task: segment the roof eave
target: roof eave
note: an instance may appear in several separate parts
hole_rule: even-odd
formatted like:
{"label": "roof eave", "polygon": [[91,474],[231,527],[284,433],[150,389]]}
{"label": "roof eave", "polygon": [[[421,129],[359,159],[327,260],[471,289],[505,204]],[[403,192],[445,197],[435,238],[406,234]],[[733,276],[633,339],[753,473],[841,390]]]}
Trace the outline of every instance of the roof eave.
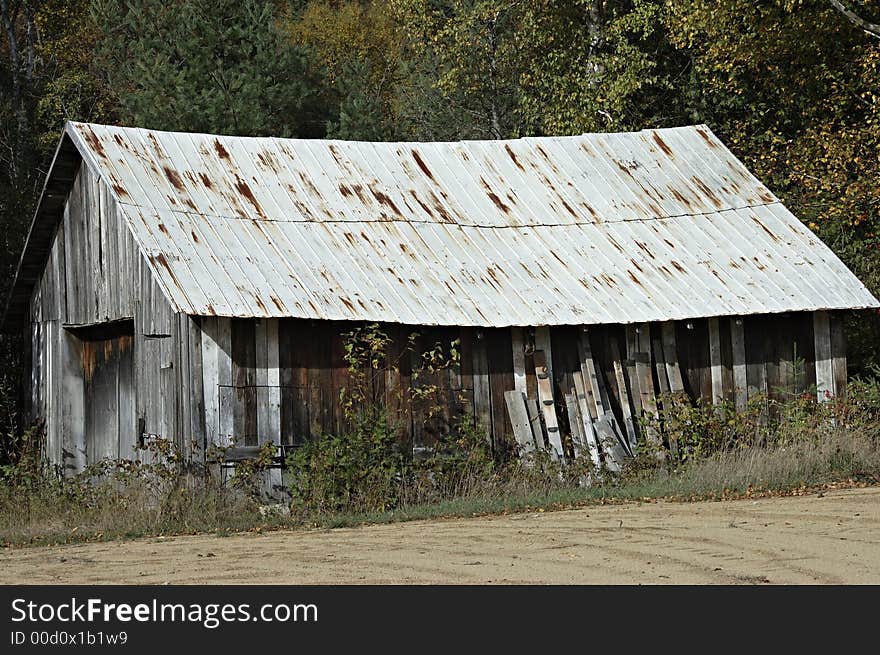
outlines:
{"label": "roof eave", "polygon": [[69,191],[81,164],[82,156],[70,133],[70,123],[66,123],[62,132],[33,217],[0,323],[0,332],[8,334],[17,332],[21,328],[33,290],[43,271],[51,251],[51,244],[62,216]]}

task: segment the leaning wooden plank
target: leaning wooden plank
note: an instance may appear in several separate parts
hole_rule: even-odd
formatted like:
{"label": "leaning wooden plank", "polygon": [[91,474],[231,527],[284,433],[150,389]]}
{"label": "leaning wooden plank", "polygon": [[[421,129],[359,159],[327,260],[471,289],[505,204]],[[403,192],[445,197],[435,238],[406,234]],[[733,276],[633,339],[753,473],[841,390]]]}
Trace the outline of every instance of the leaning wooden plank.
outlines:
{"label": "leaning wooden plank", "polygon": [[667,369],[667,378],[669,383],[671,393],[680,393],[684,391],[683,379],[678,361],[675,334],[675,324],[672,320],[662,323],[662,338],[664,359]]}
{"label": "leaning wooden plank", "polygon": [[635,352],[639,352],[638,326],[634,324],[624,325],[626,345],[626,354],[627,358],[631,359]]}
{"label": "leaning wooden plank", "polygon": [[530,423],[524,395],[521,391],[511,390],[504,393],[505,401],[516,441],[519,447],[521,457],[524,457],[535,450],[535,444]]}
{"label": "leaning wooden plank", "polygon": [[536,350],[534,355],[538,388],[539,402],[544,418],[549,443],[551,447],[551,455],[556,459],[564,461],[563,449],[553,396],[550,373],[546,363],[546,357],[544,351]]}
{"label": "leaning wooden plank", "polygon": [[514,384],[515,390],[524,394],[527,393],[527,380],[525,366],[524,333],[523,328],[519,327],[511,327],[511,333],[513,364]]}
{"label": "leaning wooden plank", "polygon": [[573,454],[576,459],[580,457],[585,448],[585,441],[583,435],[583,427],[578,416],[576,394],[573,392],[564,396],[568,420],[571,432],[571,438]]}
{"label": "leaning wooden plank", "polygon": [[581,369],[586,390],[593,403],[595,414],[590,415],[600,419],[605,414],[606,408],[603,403],[599,380],[593,357],[589,338],[589,334],[586,328],[583,328],[579,342],[579,352],[581,363]]}
{"label": "leaning wooden plank", "polygon": [[610,350],[617,384],[619,391],[619,396],[625,428],[631,452],[635,452],[637,441],[637,430],[627,385],[623,362],[621,361],[618,344],[613,337],[610,341]]}
{"label": "leaning wooden plank", "polygon": [[660,393],[664,396],[670,393],[671,387],[668,378],[668,374],[659,330],[655,329],[652,333],[651,341],[654,364]]}
{"label": "leaning wooden plank", "polygon": [[583,432],[589,454],[594,466],[598,471],[601,467],[601,462],[599,453],[598,442],[594,427],[594,423],[590,413],[590,401],[587,396],[584,383],[583,377],[575,372],[574,379],[576,400],[578,404],[579,412],[583,428]]}
{"label": "leaning wooden plank", "polygon": [[533,439],[536,446],[539,450],[545,450],[547,443],[542,424],[542,414],[537,400],[533,398],[526,398],[526,406]]}
{"label": "leaning wooden plank", "polygon": [[642,414],[641,393],[635,360],[630,358],[623,362],[623,366],[626,373],[629,385],[631,401],[633,406],[635,420],[638,421]]}
{"label": "leaning wooden plank", "polygon": [[736,411],[741,412],[746,411],[748,396],[747,369],[745,348],[744,321],[743,317],[731,317],[730,322],[734,387],[734,399]]}
{"label": "leaning wooden plank", "polygon": [[813,313],[816,379],[817,397],[820,402],[830,400],[834,395],[834,373],[833,369],[831,336],[829,315],[827,311],[817,311]]}
{"label": "leaning wooden plank", "polygon": [[553,368],[553,360],[551,346],[550,328],[546,326],[540,326],[535,328],[534,338],[535,344],[535,350],[540,350],[544,352],[546,366],[552,388],[553,384],[553,380],[555,380]]}
{"label": "leaning wooden plank", "polygon": [[634,353],[634,359],[636,372],[636,376],[639,382],[642,409],[649,423],[645,431],[645,436],[647,440],[655,445],[661,445],[660,437],[655,427],[651,426],[650,422],[657,420],[658,416],[656,400],[650,364],[650,356],[646,353]]}
{"label": "leaning wooden plank", "polygon": [[843,322],[839,316],[832,314],[830,317],[830,329],[832,364],[832,374],[834,393],[835,397],[844,395],[846,390],[847,376],[846,339],[843,327]]}
{"label": "leaning wooden plank", "polygon": [[627,452],[623,445],[623,440],[612,414],[609,412],[595,422],[597,436],[601,449],[605,456],[605,465],[611,472],[617,472],[621,470],[623,464],[627,457]]}
{"label": "leaning wooden plank", "polygon": [[721,352],[721,341],[719,323],[719,319],[715,317],[708,318],[709,341],[711,380],[711,391],[713,404],[719,404],[724,401],[723,386],[723,378]]}

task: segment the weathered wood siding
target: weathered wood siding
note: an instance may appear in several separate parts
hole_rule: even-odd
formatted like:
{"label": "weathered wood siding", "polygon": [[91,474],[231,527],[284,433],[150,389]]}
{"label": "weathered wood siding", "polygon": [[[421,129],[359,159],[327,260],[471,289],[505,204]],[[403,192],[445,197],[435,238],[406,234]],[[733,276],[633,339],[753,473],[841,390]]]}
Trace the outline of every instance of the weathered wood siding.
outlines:
{"label": "weathered wood siding", "polygon": [[[177,439],[183,445],[185,436],[202,434],[202,412],[196,407],[195,430],[183,430],[184,421],[192,421],[191,402],[181,402],[184,393],[192,394],[188,355],[191,339],[199,338],[190,318],[176,315],[164,296],[121,217],[114,196],[87,165],[81,165],[74,181],[41,278],[34,290],[29,309],[28,334],[31,346],[31,369],[28,398],[30,419],[43,418],[47,434],[46,453],[49,460],[72,474],[102,456],[133,457],[141,433]],[[124,357],[107,361],[109,367],[130,367],[130,375],[102,377],[98,386],[117,385],[113,395],[108,387],[98,394],[88,370],[95,346],[101,353],[106,344],[94,338],[95,328],[110,325],[126,325],[130,348],[114,350]],[[101,413],[94,399],[98,395],[108,403],[111,396],[120,398]]]}
{"label": "weathered wood siding", "polygon": [[[384,324],[381,329],[392,338],[380,367],[366,371],[371,401],[385,407],[402,440],[418,451],[430,447],[460,420],[484,430],[496,448],[507,448],[515,442],[504,394],[519,387],[536,397],[535,350],[549,350],[553,397],[563,431],[570,431],[564,399],[582,365],[583,333],[589,341],[604,399],[622,425],[627,425],[628,397],[637,391],[619,387],[630,356],[646,348],[661,353],[659,368],[645,366],[646,385],[663,392],[658,372],[672,371],[676,389],[707,402],[728,402],[737,407],[758,393],[778,399],[788,394],[801,393],[816,383],[816,365],[813,343],[813,317],[809,312],[777,316],[721,317],[716,322],[716,335],[711,341],[709,319],[639,325],[637,330],[620,325],[590,326],[587,334],[578,325],[546,328],[443,328]],[[201,429],[210,442],[255,446],[267,440],[285,444],[295,444],[322,434],[344,432],[348,428],[339,396],[352,381],[343,355],[345,336],[356,324],[289,319],[236,319],[212,317],[196,319],[201,340],[193,358],[201,372],[192,379],[201,383]],[[439,343],[447,349],[454,340],[460,355],[456,363],[433,372],[426,369],[421,355]],[[644,401],[650,403],[653,392],[643,390]]]}

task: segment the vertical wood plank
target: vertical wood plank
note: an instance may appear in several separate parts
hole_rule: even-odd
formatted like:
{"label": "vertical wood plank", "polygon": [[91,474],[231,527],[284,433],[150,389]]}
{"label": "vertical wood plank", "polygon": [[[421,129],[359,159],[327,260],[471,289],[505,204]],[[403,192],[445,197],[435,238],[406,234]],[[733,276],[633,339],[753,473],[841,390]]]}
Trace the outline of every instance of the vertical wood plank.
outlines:
{"label": "vertical wood plank", "polygon": [[538,380],[538,399],[543,415],[549,443],[551,447],[551,456],[556,460],[564,461],[563,449],[551,383],[550,370],[547,364],[546,352],[537,349],[534,354],[536,366],[536,376]]}
{"label": "vertical wood plank", "polygon": [[592,400],[597,419],[604,416],[606,408],[603,402],[602,394],[593,355],[587,328],[583,328],[581,332],[579,343],[579,355],[581,362],[581,370],[588,398]]}
{"label": "vertical wood plank", "polygon": [[472,371],[473,383],[474,407],[477,428],[485,431],[488,439],[492,444],[491,403],[491,392],[489,380],[489,366],[485,334],[483,330],[477,329],[472,342],[473,367]]}
{"label": "vertical wood plank", "polygon": [[742,412],[746,410],[748,397],[747,366],[746,358],[745,341],[744,321],[742,317],[731,317],[730,322],[730,328],[732,351],[732,361],[734,392],[734,403],[737,412]]}
{"label": "vertical wood plank", "polygon": [[507,412],[505,408],[504,393],[514,388],[512,349],[509,329],[497,328],[487,332],[487,348],[489,371],[490,397],[493,429],[493,441],[495,452],[500,455],[511,446],[512,430]]}
{"label": "vertical wood plank", "polygon": [[709,342],[709,355],[711,378],[711,398],[713,404],[720,404],[724,398],[721,348],[721,339],[719,325],[719,319],[715,317],[708,318]]}
{"label": "vertical wood plank", "polygon": [[524,336],[522,327],[510,327],[512,346],[514,385],[515,390],[523,393],[527,393],[527,383],[525,365]]}
{"label": "vertical wood plank", "polygon": [[684,392],[684,386],[677,353],[675,330],[675,323],[671,321],[662,322],[661,328],[664,360],[667,370],[667,378],[669,383],[671,393],[680,393]]}
{"label": "vertical wood plank", "polygon": [[522,391],[518,390],[506,391],[504,396],[507,409],[509,414],[514,436],[519,447],[521,456],[524,457],[535,450],[535,446],[531,426],[529,419],[525,396]]}
{"label": "vertical wood plank", "polygon": [[[598,471],[601,466],[597,437],[594,424],[590,411],[590,400],[587,395],[583,377],[583,375],[574,375],[575,395],[579,410],[579,415],[582,425],[582,430],[588,452],[594,466]],[[595,404],[592,409],[595,411]]]}
{"label": "vertical wood plank", "polygon": [[830,318],[827,311],[815,311],[813,315],[817,399],[821,402],[829,400],[834,396],[834,383],[833,354],[831,338]]}
{"label": "vertical wood plank", "polygon": [[544,450],[547,446],[542,425],[542,414],[537,399],[533,398],[526,398],[526,405],[533,437],[537,449]]}
{"label": "vertical wood plank", "polygon": [[617,383],[624,424],[631,451],[634,451],[637,443],[637,433],[636,424],[630,399],[631,393],[627,386],[626,378],[624,368],[624,364],[621,360],[619,349],[616,339],[612,338],[610,341],[610,352],[613,364],[615,376]]}
{"label": "vertical wood plank", "polygon": [[[647,417],[655,420],[658,416],[657,407],[651,368],[650,363],[650,357],[648,353],[640,352],[634,354],[635,371],[639,384],[642,410]],[[655,429],[650,428],[645,431],[645,438],[657,445],[660,441],[660,437]]]}
{"label": "vertical wood plank", "polygon": [[578,414],[576,397],[575,393],[570,393],[564,395],[567,417],[569,422],[573,456],[579,459],[586,448],[585,438],[583,432],[583,428]]}
{"label": "vertical wood plank", "polygon": [[535,350],[544,352],[545,364],[549,377],[551,388],[553,388],[555,379],[553,368],[553,355],[552,350],[550,328],[547,326],[540,326],[535,328]]}
{"label": "vertical wood plank", "polygon": [[232,329],[231,318],[216,318],[217,368],[218,396],[217,409],[218,414],[219,444],[223,446],[231,445],[234,438],[234,387],[232,357]]}
{"label": "vertical wood plank", "polygon": [[845,395],[848,376],[846,352],[847,346],[843,322],[841,317],[836,314],[831,314],[829,318],[830,326],[831,351],[832,359],[832,375],[835,397],[841,396]]}

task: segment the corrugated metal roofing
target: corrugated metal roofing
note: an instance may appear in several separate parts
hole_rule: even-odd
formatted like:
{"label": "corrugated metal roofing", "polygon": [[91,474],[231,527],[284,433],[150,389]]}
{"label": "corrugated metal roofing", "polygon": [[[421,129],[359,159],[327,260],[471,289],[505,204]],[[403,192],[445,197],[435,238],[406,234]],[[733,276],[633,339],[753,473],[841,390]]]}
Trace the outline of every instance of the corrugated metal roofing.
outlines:
{"label": "corrugated metal roofing", "polygon": [[65,130],[117,195],[126,220],[169,299],[180,311],[195,315],[348,319],[424,324],[489,326],[618,323],[806,310],[876,307],[880,304],[830,250],[749,173],[705,125],[627,133],[448,143],[374,143],[215,136],[70,123]]}

